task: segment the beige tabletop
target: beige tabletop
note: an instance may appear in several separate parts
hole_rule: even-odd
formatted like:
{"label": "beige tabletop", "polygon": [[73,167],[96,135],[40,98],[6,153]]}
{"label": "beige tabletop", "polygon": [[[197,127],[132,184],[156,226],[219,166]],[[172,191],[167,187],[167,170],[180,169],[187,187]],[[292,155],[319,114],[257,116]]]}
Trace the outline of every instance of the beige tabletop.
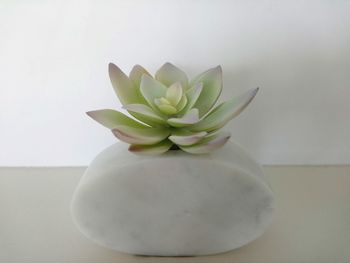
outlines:
{"label": "beige tabletop", "polygon": [[294,262],[323,263],[350,262],[350,166],[319,166],[315,167],[295,166],[287,166],[273,167],[264,167],[276,195],[277,209],[273,224],[264,235],[255,241],[241,248],[228,253],[213,256],[172,258],[134,256],[116,252],[96,245],[88,240],[79,233],[72,223],[69,212],[69,205],[72,194],[85,168],[0,168],[0,263],[7,263],[74,263],[99,263],[174,262],[252,263],[256,262],[283,263]]}

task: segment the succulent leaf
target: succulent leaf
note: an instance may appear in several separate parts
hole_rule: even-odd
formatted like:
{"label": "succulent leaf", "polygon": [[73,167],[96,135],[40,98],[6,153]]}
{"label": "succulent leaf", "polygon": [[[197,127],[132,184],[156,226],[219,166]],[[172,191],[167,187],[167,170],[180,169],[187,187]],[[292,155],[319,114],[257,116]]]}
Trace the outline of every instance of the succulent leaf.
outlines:
{"label": "succulent leaf", "polygon": [[166,103],[164,104],[163,105],[161,101],[156,99],[155,102],[160,111],[164,114],[168,115],[172,115],[177,113],[177,109],[173,106],[169,104]]}
{"label": "succulent leaf", "polygon": [[220,148],[221,147],[228,141],[230,137],[230,133],[228,132],[220,132],[210,135],[206,136],[205,138],[201,140],[196,144],[189,146],[183,146],[179,145],[180,148],[184,151],[193,154],[204,154],[209,153]]}
{"label": "succulent leaf", "polygon": [[254,89],[250,90],[241,95],[223,103],[218,106],[203,119],[194,125],[188,128],[193,131],[207,131],[209,132],[217,130],[224,126],[228,122],[239,114],[245,109],[255,96],[259,88]]}
{"label": "succulent leaf", "polygon": [[201,93],[194,106],[196,108],[199,110],[199,115],[200,117],[206,114],[214,105],[218,99],[221,93],[222,89],[222,70],[220,66],[210,69],[196,77],[191,81],[190,86],[192,86],[200,82],[203,84],[203,89]]}
{"label": "succulent leaf", "polygon": [[119,99],[123,105],[127,104],[136,103],[145,103],[145,101],[141,95],[139,90],[137,86],[135,86],[133,82],[121,71],[119,67],[110,62],[109,67],[109,74],[112,85]]}
{"label": "succulent leaf", "polygon": [[149,145],[155,144],[163,140],[169,136],[170,132],[168,129],[162,128],[153,128],[149,127],[137,128],[132,127],[123,125],[115,126],[112,130],[113,134],[119,139],[130,144]]}
{"label": "succulent leaf", "polygon": [[149,76],[151,76],[151,74],[145,69],[141,66],[139,65],[135,65],[132,69],[129,75],[129,79],[133,82],[137,89],[138,88],[140,87],[141,79],[142,75],[145,74]]}
{"label": "succulent leaf", "polygon": [[149,106],[142,104],[130,104],[123,106],[123,108],[132,113],[136,113],[142,121],[151,122],[157,124],[166,124],[166,120],[162,117],[155,113]]}
{"label": "succulent leaf", "polygon": [[198,99],[201,93],[203,88],[203,84],[200,82],[198,83],[197,83],[186,92],[188,98],[188,102],[186,104],[185,111],[189,110],[190,109],[194,106]]}
{"label": "succulent leaf", "polygon": [[137,154],[144,155],[150,155],[161,154],[166,152],[170,149],[173,144],[173,143],[168,140],[164,140],[154,145],[139,145],[133,144],[129,146],[129,151],[130,151]]}
{"label": "succulent leaf", "polygon": [[167,138],[175,144],[177,145],[186,146],[192,145],[196,143],[202,139],[207,135],[207,132],[203,131],[203,132],[194,133],[188,132],[183,132],[181,135],[181,132],[173,134]]}
{"label": "succulent leaf", "polygon": [[179,113],[184,110],[185,112],[185,108],[188,102],[188,100],[186,96],[187,95],[183,95],[180,101],[177,106],[178,113]]}
{"label": "succulent leaf", "polygon": [[174,127],[183,127],[191,125],[196,123],[199,122],[198,109],[194,108],[190,110],[187,113],[181,117],[177,118],[172,118],[168,119],[167,123]]}
{"label": "succulent leaf", "polygon": [[180,82],[176,82],[169,87],[166,92],[166,98],[172,105],[177,106],[181,99],[183,94],[183,90]]}
{"label": "succulent leaf", "polygon": [[167,86],[169,86],[174,83],[180,81],[183,87],[186,88],[188,85],[188,79],[186,73],[172,64],[170,63],[166,63],[155,73],[155,78],[162,83]]}
{"label": "succulent leaf", "polygon": [[142,95],[151,107],[155,110],[157,110],[157,106],[155,104],[154,100],[158,98],[165,97],[167,89],[167,87],[163,85],[163,84],[147,75],[143,75],[141,79],[141,81],[140,90]]}
{"label": "succulent leaf", "polygon": [[114,110],[108,109],[104,109],[102,110],[90,111],[86,114],[96,121],[106,127],[110,129],[112,129],[117,126],[119,125],[123,125],[132,127],[137,128],[147,128],[148,126],[142,124],[134,120],[122,113]]}

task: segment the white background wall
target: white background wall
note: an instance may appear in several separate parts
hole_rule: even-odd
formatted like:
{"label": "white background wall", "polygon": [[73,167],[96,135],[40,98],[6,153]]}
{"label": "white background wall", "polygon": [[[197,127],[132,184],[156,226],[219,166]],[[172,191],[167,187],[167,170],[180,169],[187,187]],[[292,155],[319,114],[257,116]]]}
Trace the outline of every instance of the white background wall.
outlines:
{"label": "white background wall", "polygon": [[102,149],[116,141],[109,131],[91,120],[83,113],[88,110],[120,106],[112,90],[107,74],[107,64],[111,61],[117,64],[125,71],[129,71],[133,64],[139,63],[154,72],[163,62],[170,61],[186,70],[190,76],[221,63],[224,70],[224,98],[228,97],[259,85],[262,89],[248,109],[227,127],[232,131],[234,139],[244,146],[260,161],[265,164],[350,164],[350,1],[272,1],[152,0],[80,1],[76,0],[54,1],[8,1],[0,0],[0,166],[57,166],[86,165]]}

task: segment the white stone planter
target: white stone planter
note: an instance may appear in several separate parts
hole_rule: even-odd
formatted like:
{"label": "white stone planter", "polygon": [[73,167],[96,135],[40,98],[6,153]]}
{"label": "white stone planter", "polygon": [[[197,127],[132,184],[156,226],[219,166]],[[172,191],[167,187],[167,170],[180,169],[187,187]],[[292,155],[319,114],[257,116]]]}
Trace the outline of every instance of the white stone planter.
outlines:
{"label": "white stone planter", "polygon": [[127,151],[127,144],[116,143],[99,154],[91,164],[82,178],[74,194],[71,206],[72,216],[79,230],[87,237],[99,244],[119,251],[133,254],[167,256],[188,256],[212,254],[228,251],[241,246],[259,237],[270,223],[274,205],[274,196],[258,164],[254,161],[236,144],[229,142],[221,149],[209,155],[192,155],[179,151],[171,151],[163,155],[147,157],[135,155]]}

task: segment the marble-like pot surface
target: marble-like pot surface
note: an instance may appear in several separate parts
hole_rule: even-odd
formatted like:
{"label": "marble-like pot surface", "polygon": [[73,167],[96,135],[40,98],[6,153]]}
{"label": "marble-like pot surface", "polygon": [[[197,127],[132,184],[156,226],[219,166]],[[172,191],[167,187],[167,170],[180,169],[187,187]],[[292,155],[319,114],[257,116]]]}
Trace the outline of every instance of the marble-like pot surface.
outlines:
{"label": "marble-like pot surface", "polygon": [[170,151],[166,154],[155,156],[139,156],[129,152],[126,144],[119,142],[106,149],[95,158],[84,174],[74,194],[71,206],[71,211],[75,224],[84,235],[99,244],[121,252],[143,255],[174,256],[188,256],[213,254],[228,251],[246,244],[260,236],[270,224],[274,207],[274,196],[264,176],[260,166],[239,146],[230,142],[217,151],[207,155],[191,155],[181,151]]}

